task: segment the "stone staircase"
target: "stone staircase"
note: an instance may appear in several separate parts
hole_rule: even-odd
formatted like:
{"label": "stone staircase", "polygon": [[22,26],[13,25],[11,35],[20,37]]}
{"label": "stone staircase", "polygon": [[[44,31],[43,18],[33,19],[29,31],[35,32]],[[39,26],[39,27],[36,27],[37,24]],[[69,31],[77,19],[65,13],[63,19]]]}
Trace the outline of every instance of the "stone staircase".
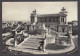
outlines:
{"label": "stone staircase", "polygon": [[[19,46],[18,44],[18,48],[26,50],[24,49],[28,50],[26,49],[30,50],[34,50],[39,48],[38,47],[40,46],[40,40],[41,42],[44,37],[45,36],[42,36],[36,35],[38,36],[31,35],[33,36],[30,35],[27,40],[27,37]],[[51,43],[55,43],[55,36],[56,38],[55,34],[51,35],[51,34],[48,35],[47,33],[47,40],[46,38],[47,43],[46,41],[47,44]]]}
{"label": "stone staircase", "polygon": [[18,48],[27,49],[38,49],[38,48],[40,45],[40,43],[38,42],[42,41],[43,38],[35,36],[29,36],[31,37],[27,40],[24,40],[22,44],[21,42],[21,45],[18,46]]}

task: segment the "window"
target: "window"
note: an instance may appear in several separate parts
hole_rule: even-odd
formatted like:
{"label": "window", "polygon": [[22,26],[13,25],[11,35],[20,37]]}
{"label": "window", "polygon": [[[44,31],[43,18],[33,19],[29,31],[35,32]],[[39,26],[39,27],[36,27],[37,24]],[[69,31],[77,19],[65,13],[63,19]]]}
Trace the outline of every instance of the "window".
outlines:
{"label": "window", "polygon": [[64,22],[62,20],[64,19],[61,18],[61,22]]}
{"label": "window", "polygon": [[34,22],[34,17],[31,17],[31,22]]}
{"label": "window", "polygon": [[63,23],[64,21],[64,16],[63,18]]}

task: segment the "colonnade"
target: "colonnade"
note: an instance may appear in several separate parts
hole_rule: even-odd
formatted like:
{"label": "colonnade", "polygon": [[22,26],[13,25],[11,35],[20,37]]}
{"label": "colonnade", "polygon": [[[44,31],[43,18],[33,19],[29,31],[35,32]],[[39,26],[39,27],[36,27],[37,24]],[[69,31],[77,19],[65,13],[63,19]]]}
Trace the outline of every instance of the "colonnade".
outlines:
{"label": "colonnade", "polygon": [[41,18],[37,18],[38,20],[38,22],[58,22],[59,20],[59,18],[55,17],[56,18],[52,17],[44,17],[46,18],[42,17]]}

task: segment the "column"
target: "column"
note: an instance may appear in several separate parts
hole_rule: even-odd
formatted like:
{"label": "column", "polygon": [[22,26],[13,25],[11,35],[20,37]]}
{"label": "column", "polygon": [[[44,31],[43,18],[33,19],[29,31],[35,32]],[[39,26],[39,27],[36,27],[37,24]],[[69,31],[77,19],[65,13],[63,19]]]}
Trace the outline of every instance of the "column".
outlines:
{"label": "column", "polygon": [[54,18],[54,23],[55,21],[55,16]]}
{"label": "column", "polygon": [[66,16],[65,18],[65,25],[66,23]]}
{"label": "column", "polygon": [[66,21],[65,20],[65,16],[64,19],[64,24]]}
{"label": "column", "polygon": [[61,16],[61,23],[63,23],[63,18]]}
{"label": "column", "polygon": [[17,46],[17,41],[15,39],[15,46]]}
{"label": "column", "polygon": [[34,17],[35,22],[37,22],[37,16]]}
{"label": "column", "polygon": [[46,23],[46,19],[45,17],[45,21]]}
{"label": "column", "polygon": [[51,22],[53,22],[53,18],[51,16]]}
{"label": "column", "polygon": [[17,35],[14,36],[15,46],[17,46]]}
{"label": "column", "polygon": [[46,18],[46,22],[48,22],[48,18]]}
{"label": "column", "polygon": [[45,18],[43,18],[43,22],[45,22]]}
{"label": "column", "polygon": [[42,22],[44,22],[44,18],[42,18]]}

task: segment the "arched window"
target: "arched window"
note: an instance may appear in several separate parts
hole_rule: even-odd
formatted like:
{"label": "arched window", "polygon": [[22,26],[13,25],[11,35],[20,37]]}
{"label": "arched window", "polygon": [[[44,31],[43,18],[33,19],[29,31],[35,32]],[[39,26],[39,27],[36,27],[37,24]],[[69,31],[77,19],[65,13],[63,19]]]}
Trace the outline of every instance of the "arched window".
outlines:
{"label": "arched window", "polygon": [[63,23],[64,21],[64,16],[63,18]]}

